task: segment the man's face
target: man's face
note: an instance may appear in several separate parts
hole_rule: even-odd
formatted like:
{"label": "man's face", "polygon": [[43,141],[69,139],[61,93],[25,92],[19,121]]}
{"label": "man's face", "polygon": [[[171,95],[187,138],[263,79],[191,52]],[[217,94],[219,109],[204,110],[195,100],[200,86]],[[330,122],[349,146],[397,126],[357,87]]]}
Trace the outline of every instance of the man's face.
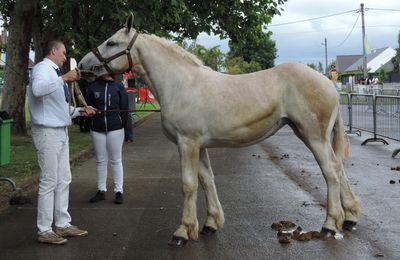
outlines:
{"label": "man's face", "polygon": [[53,59],[53,62],[57,64],[60,68],[62,67],[66,60],[66,49],[64,45],[65,44],[58,44],[56,48],[55,46],[52,50],[51,55]]}

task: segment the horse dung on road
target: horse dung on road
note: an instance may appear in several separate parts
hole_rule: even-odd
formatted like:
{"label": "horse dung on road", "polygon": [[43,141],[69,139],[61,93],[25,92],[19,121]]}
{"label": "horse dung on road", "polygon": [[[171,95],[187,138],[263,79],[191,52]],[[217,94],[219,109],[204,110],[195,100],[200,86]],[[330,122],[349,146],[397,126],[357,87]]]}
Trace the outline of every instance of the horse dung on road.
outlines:
{"label": "horse dung on road", "polygon": [[[190,239],[197,240],[199,231],[196,209],[197,192],[199,181],[205,192],[207,205],[207,218],[201,234],[210,235],[224,226],[224,214],[217,193],[207,148],[216,147],[234,147],[250,145],[259,142],[272,135],[285,125],[289,125],[297,135],[311,151],[320,167],[327,184],[327,207],[326,218],[321,231],[322,235],[329,236],[342,229],[350,230],[358,221],[360,213],[360,204],[349,184],[342,161],[348,143],[344,133],[344,128],[339,109],[339,100],[335,87],[329,79],[305,65],[298,63],[283,64],[270,69],[242,75],[230,75],[216,72],[205,66],[194,56],[178,46],[157,36],[139,33],[131,27],[133,17],[129,16],[125,26],[83,58],[79,64],[80,69],[93,71],[96,75],[134,71],[142,74],[161,105],[161,118],[163,130],[167,137],[178,146],[181,168],[184,201],[181,224],[174,233],[170,245],[183,245]],[[222,97],[224,102],[217,101]]]}

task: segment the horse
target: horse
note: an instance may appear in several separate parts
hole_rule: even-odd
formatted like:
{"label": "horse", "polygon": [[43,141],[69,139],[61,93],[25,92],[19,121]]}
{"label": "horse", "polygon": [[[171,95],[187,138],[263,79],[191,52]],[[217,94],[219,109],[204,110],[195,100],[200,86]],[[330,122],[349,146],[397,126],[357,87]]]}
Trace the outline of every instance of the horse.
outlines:
{"label": "horse", "polygon": [[[124,27],[96,48],[84,56],[78,65],[80,69],[92,71],[98,75],[109,73],[120,73],[126,71],[135,71],[143,75],[151,90],[160,103],[162,129],[167,138],[177,145],[180,158],[182,188],[184,197],[181,224],[174,233],[169,244],[177,246],[185,245],[188,240],[198,240],[199,227],[196,210],[198,184],[200,183],[205,192],[207,208],[207,218],[200,234],[211,235],[223,227],[225,221],[223,209],[219,200],[207,149],[217,147],[237,147],[250,145],[261,141],[272,135],[285,125],[289,125],[297,136],[312,152],[321,170],[327,185],[327,203],[326,218],[320,233],[323,237],[331,237],[341,230],[352,230],[359,220],[360,212],[360,204],[348,181],[343,164],[348,144],[339,108],[338,94],[332,82],[323,75],[303,64],[294,62],[279,65],[269,69],[247,74],[231,75],[217,72],[203,65],[200,60],[177,45],[165,39],[152,35],[138,32],[132,28],[132,16],[129,16]],[[220,102],[221,97],[225,102]]]}

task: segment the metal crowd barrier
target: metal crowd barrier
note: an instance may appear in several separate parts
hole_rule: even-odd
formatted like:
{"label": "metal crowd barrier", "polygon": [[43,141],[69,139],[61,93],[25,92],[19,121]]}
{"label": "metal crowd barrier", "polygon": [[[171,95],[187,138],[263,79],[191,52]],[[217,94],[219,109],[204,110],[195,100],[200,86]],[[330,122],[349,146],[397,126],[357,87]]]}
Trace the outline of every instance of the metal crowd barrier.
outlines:
{"label": "metal crowd barrier", "polygon": [[[384,138],[400,141],[400,96],[368,94],[342,93],[340,96],[341,111],[344,123],[350,128],[345,132],[352,134],[357,134],[361,136],[361,131],[369,132],[373,134],[373,138],[366,139],[361,145],[364,145],[370,142],[381,142],[387,146],[388,142]],[[396,149],[392,154],[394,158],[400,151],[400,149]]]}
{"label": "metal crowd barrier", "polygon": [[398,96],[400,95],[400,90],[396,88],[391,88],[389,89],[383,89],[381,94],[383,95],[387,95]]}

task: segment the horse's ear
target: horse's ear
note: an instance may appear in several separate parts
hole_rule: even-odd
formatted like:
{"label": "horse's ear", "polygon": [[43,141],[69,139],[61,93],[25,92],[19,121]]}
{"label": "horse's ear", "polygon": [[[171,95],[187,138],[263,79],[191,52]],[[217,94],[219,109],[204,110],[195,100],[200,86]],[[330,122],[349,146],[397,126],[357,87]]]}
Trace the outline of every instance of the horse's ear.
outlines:
{"label": "horse's ear", "polygon": [[130,13],[129,17],[128,17],[126,22],[126,26],[125,26],[127,31],[125,32],[129,33],[132,27],[133,21],[133,13]]}

